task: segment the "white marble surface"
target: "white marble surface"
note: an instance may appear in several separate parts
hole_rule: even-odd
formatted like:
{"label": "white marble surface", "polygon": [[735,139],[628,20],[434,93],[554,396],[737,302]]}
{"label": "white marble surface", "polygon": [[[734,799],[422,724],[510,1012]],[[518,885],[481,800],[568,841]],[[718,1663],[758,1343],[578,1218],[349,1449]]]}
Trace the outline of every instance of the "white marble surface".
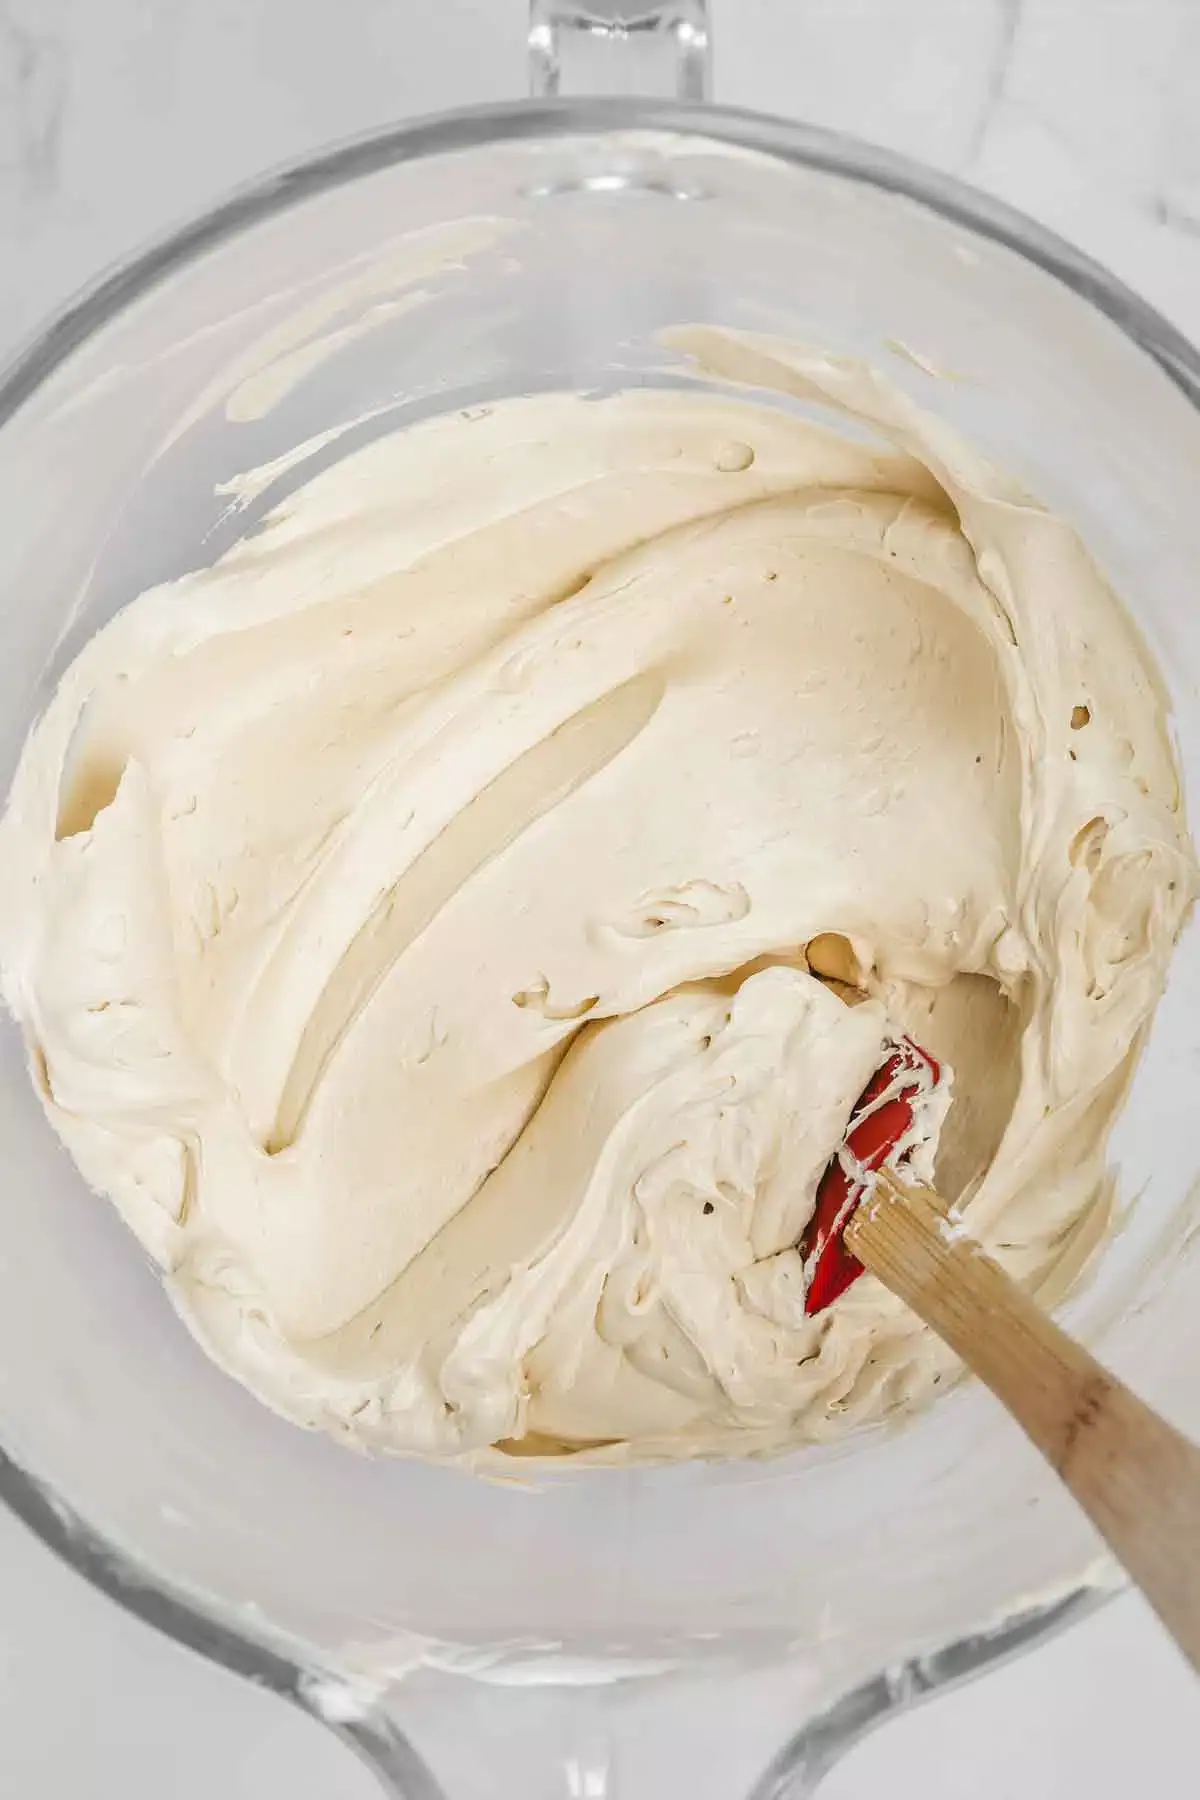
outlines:
{"label": "white marble surface", "polygon": [[[338,137],[462,101],[511,97],[523,89],[523,0],[0,0],[0,356],[102,269],[236,184]],[[988,187],[1080,243],[1200,340],[1200,0],[819,0],[716,0],[717,99],[810,119],[883,142]],[[151,1796],[368,1800],[372,1778],[305,1719],[127,1620],[61,1568],[13,1522],[0,1516],[0,1794],[47,1800]],[[1117,1800],[1140,1788],[1170,1799],[1196,1793],[1200,1750],[1200,1697],[1137,1602],[1130,1599],[966,1692],[919,1711],[856,1751],[828,1782],[829,1800],[922,1796],[922,1800]],[[671,1782],[672,1792],[710,1793],[698,1770]]]}

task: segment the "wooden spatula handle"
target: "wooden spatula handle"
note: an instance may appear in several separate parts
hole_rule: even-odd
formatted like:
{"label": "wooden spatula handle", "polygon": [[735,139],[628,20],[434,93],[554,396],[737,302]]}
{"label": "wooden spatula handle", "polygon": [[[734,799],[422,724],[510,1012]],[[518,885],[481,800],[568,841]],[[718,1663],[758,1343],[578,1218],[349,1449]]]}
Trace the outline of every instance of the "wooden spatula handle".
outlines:
{"label": "wooden spatula handle", "polygon": [[1053,1323],[946,1212],[939,1197],[927,1188],[903,1185],[884,1173],[845,1230],[846,1247],[922,1318],[996,1395],[1059,1474],[1192,1663],[1200,1672],[1200,1450],[1167,1424]]}

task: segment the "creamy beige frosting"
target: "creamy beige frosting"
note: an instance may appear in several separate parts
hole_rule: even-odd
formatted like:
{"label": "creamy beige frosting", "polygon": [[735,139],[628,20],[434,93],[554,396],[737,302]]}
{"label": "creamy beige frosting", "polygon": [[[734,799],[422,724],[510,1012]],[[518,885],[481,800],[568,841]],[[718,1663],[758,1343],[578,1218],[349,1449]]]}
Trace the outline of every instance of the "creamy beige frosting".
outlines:
{"label": "creamy beige frosting", "polygon": [[[935,1173],[985,1243],[1039,1291],[1072,1278],[1108,1216],[1105,1143],[1197,882],[1160,684],[1145,648],[1073,533],[878,375],[777,342],[695,327],[671,335],[713,377],[839,408],[858,423],[850,436],[729,388],[538,395],[429,421],[360,449],[295,492],[216,566],[141,596],[84,649],[30,738],[0,833],[0,964],[49,1115],[89,1183],[109,1196],[163,1268],[177,1306],[212,1355],[282,1413],[369,1445],[433,1455],[575,1449],[599,1459],[764,1451],[879,1418],[928,1394],[950,1366],[945,1351],[869,1278],[818,1319],[805,1319],[801,1237],[819,1178],[895,1022],[956,1070]],[[808,945],[816,968],[858,977],[872,997],[851,1011],[810,971]]]}

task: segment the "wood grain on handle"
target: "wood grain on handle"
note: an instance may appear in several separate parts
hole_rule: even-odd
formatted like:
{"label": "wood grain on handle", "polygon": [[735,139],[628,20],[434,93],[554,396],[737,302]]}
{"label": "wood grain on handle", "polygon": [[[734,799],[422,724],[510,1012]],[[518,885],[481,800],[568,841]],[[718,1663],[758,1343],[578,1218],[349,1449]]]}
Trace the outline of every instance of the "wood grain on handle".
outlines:
{"label": "wood grain on handle", "polygon": [[929,1188],[904,1186],[885,1172],[845,1229],[846,1247],[929,1325],[995,1394],[1051,1463],[1194,1666],[1200,1673],[1200,1450],[1169,1426],[1057,1326],[946,1213],[943,1202]]}

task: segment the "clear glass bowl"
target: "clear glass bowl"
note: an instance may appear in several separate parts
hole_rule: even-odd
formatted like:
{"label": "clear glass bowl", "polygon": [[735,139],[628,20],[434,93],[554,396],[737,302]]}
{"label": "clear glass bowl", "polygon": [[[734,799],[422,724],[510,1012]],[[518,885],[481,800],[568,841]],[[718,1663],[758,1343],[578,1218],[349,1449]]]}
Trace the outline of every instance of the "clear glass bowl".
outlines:
{"label": "clear glass bowl", "polygon": [[[243,195],[112,277],[29,349],[0,387],[0,620],[0,780],[6,782],[28,726],[82,640],[146,585],[207,562],[293,485],[370,434],[506,393],[683,379],[655,334],[685,320],[772,330],[878,362],[1076,523],[1136,615],[1172,687],[1181,757],[1193,791],[1200,766],[1200,506],[1200,356],[1159,317],[1087,260],[1008,209],[894,158],[807,128],[716,109],[608,100],[531,104],[448,116],[342,148]],[[967,1385],[903,1430],[761,1464],[539,1474],[528,1488],[488,1485],[453,1470],[359,1457],[279,1421],[210,1365],[175,1319],[155,1275],[110,1207],[87,1193],[40,1115],[14,1028],[1,1034],[0,1494],[88,1577],[178,1637],[307,1705],[358,1744],[401,1794],[437,1795],[416,1740],[449,1792],[603,1793],[604,1752],[556,1746],[541,1699],[521,1775],[513,1747],[534,1686],[568,1709],[589,1684],[677,1670],[708,1671],[719,1710],[750,1669],[788,1661],[796,1736],[755,1791],[763,1797],[807,1793],[840,1742],[894,1704],[1017,1646],[1112,1586],[1097,1540],[987,1396]],[[1200,1435],[1200,1263],[1190,1243],[1196,1163],[1187,1126],[1200,1043],[1200,953],[1189,931],[1116,1142],[1123,1197],[1138,1204],[1064,1319],[1157,1406]],[[322,438],[231,517],[223,482]],[[487,214],[515,227],[443,266],[447,224]],[[495,1735],[474,1774],[462,1754],[469,1717]],[[391,305],[416,280],[432,296],[421,306]],[[903,349],[956,378],[932,378]]]}

